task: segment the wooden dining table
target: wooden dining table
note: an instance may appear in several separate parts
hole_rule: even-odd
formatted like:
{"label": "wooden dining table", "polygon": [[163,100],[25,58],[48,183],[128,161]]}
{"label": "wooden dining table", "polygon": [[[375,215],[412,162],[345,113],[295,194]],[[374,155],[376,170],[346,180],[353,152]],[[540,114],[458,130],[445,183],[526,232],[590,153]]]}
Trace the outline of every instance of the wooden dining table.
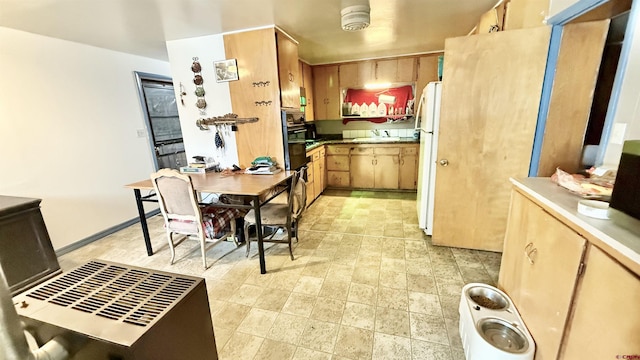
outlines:
{"label": "wooden dining table", "polygon": [[[208,172],[204,174],[190,174],[194,188],[199,193],[210,193],[241,196],[252,201],[248,204],[207,203],[208,206],[247,209],[253,209],[256,216],[256,231],[261,274],[266,274],[266,269],[260,208],[277,196],[290,188],[291,179],[295,172],[290,171],[282,171],[275,174],[268,174],[252,175],[239,172],[229,173]],[[148,256],[154,255],[150,239],[143,202],[158,202],[155,192],[143,196],[141,191],[154,190],[151,178],[124,185],[133,190]]]}

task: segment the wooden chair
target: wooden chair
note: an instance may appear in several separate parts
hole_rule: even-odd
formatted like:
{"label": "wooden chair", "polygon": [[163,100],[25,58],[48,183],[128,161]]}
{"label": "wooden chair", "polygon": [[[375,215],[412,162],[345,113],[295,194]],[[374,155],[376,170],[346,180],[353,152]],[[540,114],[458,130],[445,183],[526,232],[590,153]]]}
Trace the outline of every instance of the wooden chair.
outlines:
{"label": "wooden chair", "polygon": [[[292,249],[292,236],[293,234],[298,242],[297,223],[306,207],[306,183],[302,177],[303,171],[297,171],[291,181],[291,187],[292,191],[289,191],[286,203],[279,203],[276,198],[271,202],[264,205],[260,208],[261,222],[261,226],[274,227],[280,229],[286,229],[288,239],[278,240],[272,239],[277,232],[276,230],[270,236],[263,240],[263,242],[280,243],[288,243],[291,260],[294,260]],[[251,240],[249,236],[249,226],[256,224],[255,212],[251,210],[244,216],[244,230],[246,245],[246,256],[248,257],[250,250],[250,246]]]}
{"label": "wooden chair", "polygon": [[203,265],[207,270],[206,251],[206,243],[214,244],[224,240],[230,234],[226,234],[215,239],[212,221],[212,217],[217,217],[218,225],[222,227],[229,221],[231,229],[231,235],[236,241],[236,227],[235,218],[241,215],[237,209],[208,207],[204,216],[202,209],[197,200],[196,194],[190,177],[172,169],[162,169],[155,173],[151,174],[151,179],[157,195],[160,209],[165,222],[165,227],[171,253],[170,263],[174,264],[175,254],[173,234],[180,234],[186,237],[194,236],[200,241]]}

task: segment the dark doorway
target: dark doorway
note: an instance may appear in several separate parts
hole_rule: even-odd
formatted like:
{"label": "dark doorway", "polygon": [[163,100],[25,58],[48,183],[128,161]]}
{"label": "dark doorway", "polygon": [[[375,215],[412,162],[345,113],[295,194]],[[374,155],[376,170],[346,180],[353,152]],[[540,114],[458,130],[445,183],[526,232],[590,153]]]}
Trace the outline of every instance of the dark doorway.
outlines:
{"label": "dark doorway", "polygon": [[174,88],[171,78],[159,75],[135,72],[141,104],[146,122],[149,141],[154,158],[154,163],[156,170],[163,168],[171,168],[176,169],[187,164],[186,156],[180,124]]}

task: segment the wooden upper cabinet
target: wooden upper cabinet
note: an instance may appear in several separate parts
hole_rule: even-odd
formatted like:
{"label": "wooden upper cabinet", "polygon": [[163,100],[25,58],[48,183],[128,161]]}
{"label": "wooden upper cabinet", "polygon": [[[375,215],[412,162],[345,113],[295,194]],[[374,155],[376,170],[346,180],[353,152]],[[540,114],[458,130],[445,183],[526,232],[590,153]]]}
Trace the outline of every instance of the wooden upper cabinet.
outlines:
{"label": "wooden upper cabinet", "polygon": [[340,113],[340,91],[338,81],[339,72],[337,65],[331,65],[327,66],[317,66],[313,67],[314,86],[314,95],[315,101],[314,105],[315,117],[316,120],[325,120],[330,119],[335,120],[341,118]]}
{"label": "wooden upper cabinet", "polygon": [[315,101],[314,96],[314,82],[313,78],[312,67],[306,63],[300,62],[301,71],[302,77],[302,86],[305,90],[305,95],[307,104],[305,108],[305,117],[307,121],[311,121],[315,119],[314,114],[314,105]]}
{"label": "wooden upper cabinet", "polygon": [[281,107],[300,108],[300,91],[301,77],[299,72],[298,55],[298,45],[291,39],[276,29],[276,37],[278,64],[279,81],[281,96]]}
{"label": "wooden upper cabinet", "polygon": [[437,54],[433,54],[422,56],[418,58],[417,71],[416,93],[415,96],[417,105],[421,96],[423,90],[429,82],[438,81],[438,57],[443,54],[441,53]]}
{"label": "wooden upper cabinet", "polygon": [[359,77],[358,71],[359,65],[358,63],[349,63],[347,64],[343,64],[339,65],[339,86],[342,88],[351,88],[360,86]]}
{"label": "wooden upper cabinet", "polygon": [[[280,94],[278,83],[279,76],[277,60],[276,41],[272,28],[223,35],[226,58],[237,59],[239,75],[239,80],[229,82],[232,111],[240,117],[259,117],[259,122],[243,124],[241,131],[235,132],[238,154],[239,166],[247,168],[256,157],[268,155],[275,158],[279,164],[284,164],[284,153],[282,145],[282,128],[278,101]],[[268,86],[257,87],[252,84],[258,82],[269,83]],[[266,106],[256,106],[256,101],[264,101],[270,104]],[[297,69],[297,59],[294,67]]]}
{"label": "wooden upper cabinet", "polygon": [[402,58],[386,60],[380,60],[376,61],[375,76],[376,81],[381,82],[411,82],[416,80],[415,76],[416,74],[416,58],[410,57],[412,58]]}

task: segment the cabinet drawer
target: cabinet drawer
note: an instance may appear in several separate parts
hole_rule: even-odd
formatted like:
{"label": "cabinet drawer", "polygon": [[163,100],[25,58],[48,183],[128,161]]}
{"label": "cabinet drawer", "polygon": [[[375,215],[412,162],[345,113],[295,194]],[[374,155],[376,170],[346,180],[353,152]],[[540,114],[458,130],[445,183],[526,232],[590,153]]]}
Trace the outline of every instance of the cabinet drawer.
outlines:
{"label": "cabinet drawer", "polygon": [[320,158],[320,152],[318,151],[312,154],[312,160],[315,161],[319,160]]}
{"label": "cabinet drawer", "polygon": [[400,151],[400,148],[396,147],[376,147],[378,148],[374,148],[374,153],[380,155],[399,155]]}
{"label": "cabinet drawer", "polygon": [[372,155],[374,152],[374,148],[370,147],[355,147],[351,149],[351,154],[354,155]]}
{"label": "cabinet drawer", "polygon": [[324,148],[322,148],[319,153],[320,153],[320,157],[323,158],[324,158],[326,153]]}
{"label": "cabinet drawer", "polygon": [[332,155],[348,155],[350,150],[350,147],[346,146],[327,146],[327,154]]}
{"label": "cabinet drawer", "polygon": [[416,146],[407,146],[401,148],[401,153],[404,155],[417,155],[418,151],[418,147]]}
{"label": "cabinet drawer", "polygon": [[349,171],[349,156],[341,155],[328,155],[326,162],[326,167],[328,171]]}
{"label": "cabinet drawer", "polygon": [[327,176],[327,182],[329,186],[336,187],[349,187],[350,184],[349,179],[349,172],[345,171],[328,171]]}

